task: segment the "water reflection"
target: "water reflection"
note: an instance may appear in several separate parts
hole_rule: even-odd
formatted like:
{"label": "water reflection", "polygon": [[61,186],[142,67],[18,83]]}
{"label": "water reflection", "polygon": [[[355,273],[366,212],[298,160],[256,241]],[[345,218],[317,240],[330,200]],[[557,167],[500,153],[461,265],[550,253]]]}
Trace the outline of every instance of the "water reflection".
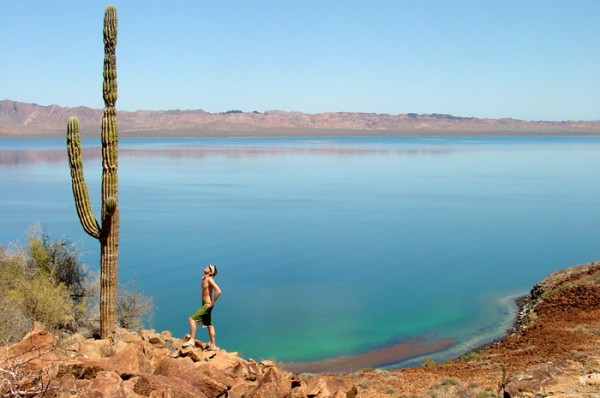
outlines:
{"label": "water reflection", "polygon": [[[121,148],[118,153],[122,156],[134,158],[138,157],[197,158],[216,156],[232,158],[238,158],[268,156],[301,155],[331,156],[336,157],[345,156],[386,155],[390,154],[399,155],[427,155],[446,154],[452,151],[446,147],[442,148],[431,147],[411,148],[374,148],[326,147],[310,148],[302,147],[298,148],[250,147],[198,147],[196,148],[171,148],[149,149]],[[17,149],[15,150],[0,150],[0,165],[11,165],[15,166],[39,163],[62,163],[67,162],[67,156],[66,149],[26,150]],[[101,147],[83,147],[82,152],[83,158],[90,160],[101,157]]]}

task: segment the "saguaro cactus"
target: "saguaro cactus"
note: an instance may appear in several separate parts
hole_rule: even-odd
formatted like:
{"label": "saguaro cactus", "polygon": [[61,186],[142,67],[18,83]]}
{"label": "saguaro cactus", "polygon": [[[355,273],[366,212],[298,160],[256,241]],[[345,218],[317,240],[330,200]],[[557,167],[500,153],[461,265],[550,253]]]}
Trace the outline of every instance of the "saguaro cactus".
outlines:
{"label": "saguaro cactus", "polygon": [[101,256],[100,260],[101,274],[100,320],[102,337],[107,339],[116,326],[116,311],[119,231],[118,186],[117,172],[118,164],[118,135],[115,105],[117,98],[116,64],[117,22],[117,15],[115,6],[106,6],[104,18],[104,49],[103,90],[104,108],[101,129],[102,153],[102,195],[101,220],[99,224],[93,213],[89,198],[88,190],[84,178],[79,131],[79,120],[75,117],[69,118],[67,126],[67,148],[72,181],[72,186],[77,213],[85,232],[99,240],[101,248]]}

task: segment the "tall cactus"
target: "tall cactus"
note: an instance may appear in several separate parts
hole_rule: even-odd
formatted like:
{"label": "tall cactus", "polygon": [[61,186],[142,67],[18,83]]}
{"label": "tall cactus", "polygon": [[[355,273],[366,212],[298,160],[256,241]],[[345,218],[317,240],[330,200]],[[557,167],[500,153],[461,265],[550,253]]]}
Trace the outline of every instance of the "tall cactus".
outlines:
{"label": "tall cactus", "polygon": [[89,198],[88,190],[84,178],[79,131],[79,120],[75,117],[69,117],[67,127],[67,148],[72,181],[72,186],[77,213],[83,228],[89,235],[99,240],[101,248],[100,268],[101,266],[100,318],[102,338],[108,338],[116,326],[116,310],[117,286],[119,231],[118,190],[117,170],[118,166],[118,135],[115,104],[117,99],[116,45],[117,41],[117,15],[115,6],[106,6],[104,18],[104,47],[103,90],[104,108],[101,129],[102,153],[102,191],[101,223],[98,222],[93,213]]}

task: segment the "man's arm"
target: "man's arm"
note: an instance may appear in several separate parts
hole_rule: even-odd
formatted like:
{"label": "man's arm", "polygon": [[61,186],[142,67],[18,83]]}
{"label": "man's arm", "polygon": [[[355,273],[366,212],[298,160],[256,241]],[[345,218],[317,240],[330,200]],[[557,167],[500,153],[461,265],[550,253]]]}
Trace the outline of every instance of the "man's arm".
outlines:
{"label": "man's arm", "polygon": [[212,307],[220,296],[221,294],[221,290],[218,285],[214,282],[213,278],[212,277],[208,279],[208,283],[211,288],[212,286],[212,289],[211,289],[214,293],[214,297],[211,298],[211,302],[210,307]]}

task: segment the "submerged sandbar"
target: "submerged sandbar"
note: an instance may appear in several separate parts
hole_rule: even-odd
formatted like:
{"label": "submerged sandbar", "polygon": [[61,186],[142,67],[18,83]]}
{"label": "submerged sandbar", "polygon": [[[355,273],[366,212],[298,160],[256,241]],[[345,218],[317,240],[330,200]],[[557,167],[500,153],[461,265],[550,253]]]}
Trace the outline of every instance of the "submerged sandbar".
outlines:
{"label": "submerged sandbar", "polygon": [[319,361],[297,362],[285,362],[281,364],[283,368],[295,373],[351,373],[364,368],[375,368],[400,362],[407,359],[437,352],[444,350],[456,343],[456,340],[451,338],[442,339],[430,342],[424,342],[427,336],[404,340],[390,345],[386,347],[372,350],[352,356],[341,356],[334,358]]}

